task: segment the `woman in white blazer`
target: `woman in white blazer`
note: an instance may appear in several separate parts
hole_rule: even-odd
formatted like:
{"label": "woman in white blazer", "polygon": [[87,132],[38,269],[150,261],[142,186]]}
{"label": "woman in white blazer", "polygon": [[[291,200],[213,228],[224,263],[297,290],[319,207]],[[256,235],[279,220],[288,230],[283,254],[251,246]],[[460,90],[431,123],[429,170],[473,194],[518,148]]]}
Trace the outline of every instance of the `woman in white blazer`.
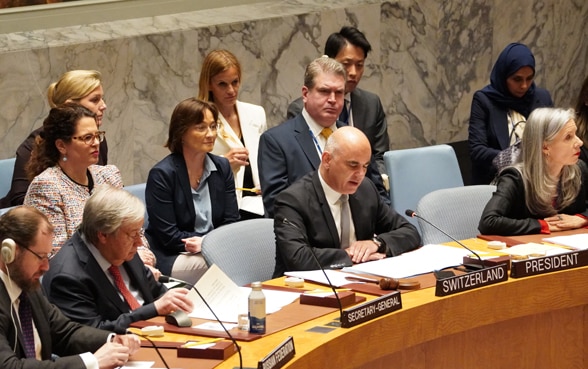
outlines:
{"label": "woman in white blazer", "polygon": [[261,196],[257,162],[258,145],[260,136],[267,128],[265,110],[260,106],[238,101],[238,94],[241,81],[241,67],[239,62],[233,54],[226,50],[213,50],[205,57],[200,75],[198,98],[205,101],[213,101],[218,108],[220,124],[215,145],[212,153],[223,156],[229,160],[234,175],[238,201],[242,218],[263,216],[263,207]]}

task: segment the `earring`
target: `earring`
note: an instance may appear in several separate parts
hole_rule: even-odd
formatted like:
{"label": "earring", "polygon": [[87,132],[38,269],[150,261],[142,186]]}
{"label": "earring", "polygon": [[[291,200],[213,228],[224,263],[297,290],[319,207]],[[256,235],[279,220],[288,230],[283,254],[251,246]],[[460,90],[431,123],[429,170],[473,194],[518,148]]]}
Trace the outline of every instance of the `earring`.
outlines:
{"label": "earring", "polygon": [[67,157],[65,154],[62,159],[62,161],[66,162],[67,161]]}

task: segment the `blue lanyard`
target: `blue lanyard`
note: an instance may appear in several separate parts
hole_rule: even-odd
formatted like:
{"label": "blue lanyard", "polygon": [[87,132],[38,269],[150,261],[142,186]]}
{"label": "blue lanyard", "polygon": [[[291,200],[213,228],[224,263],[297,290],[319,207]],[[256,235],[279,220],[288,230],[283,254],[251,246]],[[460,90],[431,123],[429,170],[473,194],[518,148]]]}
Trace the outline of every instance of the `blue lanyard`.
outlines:
{"label": "blue lanyard", "polygon": [[316,137],[313,133],[311,129],[309,129],[309,132],[312,138],[319,153],[319,157],[322,156],[322,150]]}

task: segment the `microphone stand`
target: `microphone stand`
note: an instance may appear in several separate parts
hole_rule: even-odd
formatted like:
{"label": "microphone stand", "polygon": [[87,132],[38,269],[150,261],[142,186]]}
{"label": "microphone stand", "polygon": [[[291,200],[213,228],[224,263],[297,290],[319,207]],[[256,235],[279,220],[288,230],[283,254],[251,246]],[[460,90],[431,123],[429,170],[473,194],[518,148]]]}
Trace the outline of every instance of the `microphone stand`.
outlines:
{"label": "microphone stand", "polygon": [[415,217],[423,221],[431,226],[470,252],[478,258],[480,265],[473,264],[469,264],[465,265],[466,269],[480,270],[485,268],[485,264],[483,260],[478,253],[475,252],[466,246],[458,240],[447,233],[426,219],[417,214],[416,212],[410,209],[406,209],[405,214],[410,217]]}
{"label": "microphone stand", "polygon": [[342,303],[334,286],[330,280],[325,270],[321,264],[313,249],[310,245],[307,238],[305,233],[295,224],[291,222],[286,218],[283,218],[283,224],[289,225],[297,230],[303,237],[314,260],[321,270],[333,292],[336,298],[338,305],[340,313],[340,323],[343,315]]}
{"label": "microphone stand", "polygon": [[143,334],[139,334],[129,331],[127,331],[127,333],[136,334],[142,338],[143,338],[148,341],[155,350],[157,354],[166,368],[169,369],[171,369],[162,355],[159,349],[155,344],[148,336]]}

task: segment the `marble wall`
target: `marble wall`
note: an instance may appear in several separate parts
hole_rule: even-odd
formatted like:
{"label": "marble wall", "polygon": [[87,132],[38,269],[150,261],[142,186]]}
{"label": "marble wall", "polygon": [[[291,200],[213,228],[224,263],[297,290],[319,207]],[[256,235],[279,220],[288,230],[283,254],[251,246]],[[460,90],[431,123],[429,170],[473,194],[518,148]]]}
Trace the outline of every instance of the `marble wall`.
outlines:
{"label": "marble wall", "polygon": [[169,152],[162,146],[167,136],[167,125],[173,107],[182,99],[196,95],[201,61],[211,49],[226,48],[235,53],[245,68],[240,100],[264,105],[270,127],[283,121],[288,103],[300,95],[304,68],[309,61],[321,55],[326,37],[344,25],[353,25],[364,31],[374,49],[369,56],[361,86],[379,94],[386,110],[392,149],[396,149],[467,140],[467,124],[473,92],[487,84],[492,64],[504,46],[513,40],[527,43],[534,52],[537,62],[537,83],[551,91],[556,105],[567,106],[571,104],[588,70],[588,4],[583,0],[402,0],[398,1],[356,0],[288,0],[156,17],[22,33],[0,34],[0,158],[12,157],[16,148],[29,131],[40,125],[48,110],[45,94],[47,86],[69,69],[96,69],[102,72],[108,107],[103,127],[107,132],[110,162],[120,166],[126,184],[144,182],[150,168]]}

